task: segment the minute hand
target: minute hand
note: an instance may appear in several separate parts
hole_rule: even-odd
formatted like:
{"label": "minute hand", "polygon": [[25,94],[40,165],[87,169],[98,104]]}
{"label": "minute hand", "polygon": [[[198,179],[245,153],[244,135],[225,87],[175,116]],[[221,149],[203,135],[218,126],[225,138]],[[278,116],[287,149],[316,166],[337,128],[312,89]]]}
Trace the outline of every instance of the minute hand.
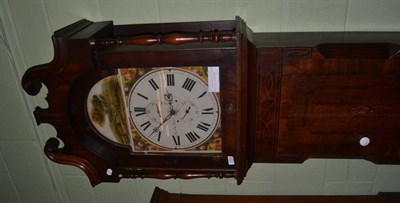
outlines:
{"label": "minute hand", "polygon": [[172,117],[173,113],[174,112],[170,112],[169,115],[168,115],[162,120],[164,121],[160,123],[159,126],[158,126],[153,129],[153,131],[149,136],[149,137],[156,132],[158,132],[160,127],[167,121]]}
{"label": "minute hand", "polygon": [[162,123],[160,123],[160,126],[159,124],[158,128],[162,126],[165,122],[169,120],[172,116],[173,115],[171,111],[167,117],[166,115],[166,119],[165,117]]}

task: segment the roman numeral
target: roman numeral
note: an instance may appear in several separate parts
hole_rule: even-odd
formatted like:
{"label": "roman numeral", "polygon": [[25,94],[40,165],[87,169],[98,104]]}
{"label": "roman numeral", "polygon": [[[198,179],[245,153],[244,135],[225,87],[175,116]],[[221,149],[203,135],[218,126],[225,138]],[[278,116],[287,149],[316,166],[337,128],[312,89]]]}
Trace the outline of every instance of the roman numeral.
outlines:
{"label": "roman numeral", "polygon": [[197,127],[197,128],[206,132],[207,132],[209,128],[211,125],[207,123],[203,122],[200,123],[202,124],[198,124]]}
{"label": "roman numeral", "polygon": [[146,100],[148,100],[148,97],[147,97],[140,93],[138,93],[136,94]]}
{"label": "roman numeral", "polygon": [[167,86],[174,86],[175,85],[174,74],[167,74]]}
{"label": "roman numeral", "polygon": [[174,140],[175,145],[180,145],[180,136],[172,136],[173,138],[173,142]]}
{"label": "roman numeral", "polygon": [[186,134],[185,135],[191,143],[195,142],[196,140],[200,139],[200,136],[196,133],[193,131],[194,132],[190,132]]}
{"label": "roman numeral", "polygon": [[212,107],[210,108],[202,109],[201,115],[202,114],[213,114],[214,112],[213,113],[213,108]]}
{"label": "roman numeral", "polygon": [[146,108],[142,107],[134,107],[134,112],[136,113],[135,116],[140,116],[146,114]]}
{"label": "roman numeral", "polygon": [[160,142],[161,136],[161,131],[158,132],[158,137],[157,141]]}
{"label": "roman numeral", "polygon": [[148,81],[152,87],[155,91],[158,89],[159,89],[159,87],[153,79],[151,79]]}
{"label": "roman numeral", "polygon": [[139,126],[142,127],[144,131],[151,125],[150,121],[148,121],[144,123]]}
{"label": "roman numeral", "polygon": [[202,94],[197,97],[198,99],[204,96],[207,92],[205,90]]}
{"label": "roman numeral", "polygon": [[186,78],[185,82],[183,83],[182,88],[183,88],[189,91],[192,91],[193,88],[196,83],[195,81],[189,78]]}

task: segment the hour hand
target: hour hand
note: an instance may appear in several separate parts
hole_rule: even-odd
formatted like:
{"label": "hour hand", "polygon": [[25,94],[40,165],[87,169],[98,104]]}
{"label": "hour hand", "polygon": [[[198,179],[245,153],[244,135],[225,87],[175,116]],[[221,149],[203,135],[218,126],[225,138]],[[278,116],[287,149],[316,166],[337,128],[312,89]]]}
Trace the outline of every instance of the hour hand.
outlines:
{"label": "hour hand", "polygon": [[184,116],[181,118],[184,119],[189,112],[191,108],[190,105],[186,110]]}
{"label": "hour hand", "polygon": [[157,112],[159,116],[160,120],[162,117],[160,108],[158,104],[156,104]]}

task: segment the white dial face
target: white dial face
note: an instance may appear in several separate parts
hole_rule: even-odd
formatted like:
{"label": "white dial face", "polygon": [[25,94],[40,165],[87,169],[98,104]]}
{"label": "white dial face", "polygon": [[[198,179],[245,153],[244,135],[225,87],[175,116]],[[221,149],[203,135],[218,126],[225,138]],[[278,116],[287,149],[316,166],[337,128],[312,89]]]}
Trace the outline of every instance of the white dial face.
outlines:
{"label": "white dial face", "polygon": [[165,68],[154,70],[141,77],[133,86],[128,97],[128,107],[132,123],[139,134],[145,139],[159,147],[172,150],[181,150],[193,148],[208,140],[214,133],[219,125],[220,119],[220,107],[218,99],[214,93],[208,92],[208,85],[201,77],[187,70],[175,68]]}

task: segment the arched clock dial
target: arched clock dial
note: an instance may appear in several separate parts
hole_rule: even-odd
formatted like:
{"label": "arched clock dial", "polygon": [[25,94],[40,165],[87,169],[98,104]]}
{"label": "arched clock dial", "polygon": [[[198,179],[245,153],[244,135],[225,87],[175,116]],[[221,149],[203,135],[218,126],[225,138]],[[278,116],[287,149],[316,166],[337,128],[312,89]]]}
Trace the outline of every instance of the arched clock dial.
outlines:
{"label": "arched clock dial", "polygon": [[198,75],[188,70],[177,68],[160,68],[147,73],[137,80],[130,91],[127,101],[131,122],[136,130],[144,139],[157,146],[169,150],[184,150],[194,148],[200,145],[210,139],[220,125],[220,107],[218,99],[215,93],[209,92],[207,82]]}

